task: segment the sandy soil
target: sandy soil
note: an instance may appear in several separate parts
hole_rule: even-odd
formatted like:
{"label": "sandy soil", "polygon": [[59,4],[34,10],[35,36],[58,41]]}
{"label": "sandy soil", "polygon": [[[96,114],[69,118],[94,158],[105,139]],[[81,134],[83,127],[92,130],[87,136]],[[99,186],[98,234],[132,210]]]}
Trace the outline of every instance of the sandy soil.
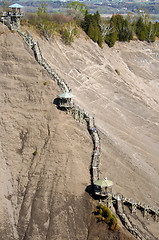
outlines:
{"label": "sandy soil", "polygon": [[[89,168],[92,151],[92,141],[86,130],[86,126],[81,126],[70,117],[57,109],[53,102],[59,93],[59,89],[54,82],[50,80],[43,68],[39,66],[32,55],[26,49],[20,36],[15,33],[6,32],[0,36],[0,86],[1,91],[0,98],[0,110],[1,114],[0,118],[1,126],[0,138],[1,142],[0,160],[0,199],[1,203],[0,214],[1,221],[0,228],[0,239],[5,239],[9,240],[18,239],[36,239],[40,240],[49,239],[87,239],[89,217],[92,208],[90,203],[89,196],[84,190],[90,182]],[[36,149],[37,155],[33,155]],[[47,85],[43,85],[46,80]]]}
{"label": "sandy soil", "polygon": [[[76,122],[68,115],[58,110],[53,102],[59,93],[59,89],[49,77],[44,69],[37,64],[31,51],[26,48],[20,36],[5,29],[4,31],[0,31],[0,113],[0,121],[1,125],[0,138],[1,143],[0,148],[0,197],[1,203],[0,216],[1,220],[0,229],[0,238],[10,240],[45,240],[78,239],[82,240],[109,239],[131,239],[121,227],[121,234],[111,235],[105,230],[105,226],[98,226],[91,214],[95,204],[84,190],[90,183],[89,169],[92,151],[92,142],[85,126]],[[158,42],[151,44],[135,42],[127,43],[118,43],[114,48],[110,49],[106,46],[102,49],[82,35],[80,39],[76,39],[72,46],[65,46],[59,38],[49,43],[34,35],[34,39],[39,41],[44,56],[57,73],[66,80],[76,96],[75,100],[79,105],[92,114],[96,114],[96,122],[102,138],[102,153],[101,176],[106,176],[115,182],[113,190],[121,193],[128,197],[159,207],[159,165],[158,161],[159,151],[158,145],[159,131],[158,123],[159,109],[158,104],[159,100],[158,67]],[[137,220],[132,217],[133,222],[139,225],[146,236],[148,232],[148,239],[159,239],[159,227],[152,219],[146,220],[146,225],[143,224],[144,219],[139,216]],[[116,74],[115,69],[120,70],[120,75]],[[37,150],[37,155],[32,155]]]}
{"label": "sandy soil", "polygon": [[[129,43],[118,43],[111,49],[104,45],[103,49],[99,49],[98,45],[87,39],[85,35],[81,35],[79,39],[76,39],[71,46],[64,45],[59,39],[55,39],[52,43],[45,43],[40,39],[38,39],[42,48],[43,54],[49,63],[69,84],[76,96],[75,101],[86,110],[96,116],[96,121],[98,128],[101,132],[102,140],[102,149],[103,153],[102,157],[101,176],[110,178],[114,183],[114,191],[119,192],[130,198],[138,200],[155,207],[159,207],[159,163],[158,159],[159,155],[159,104],[159,82],[158,78],[159,74],[159,40],[151,44],[145,42],[133,41]],[[159,239],[159,228],[156,229],[156,224],[151,224],[152,235],[149,239]],[[120,75],[116,74],[116,69],[119,71]]]}

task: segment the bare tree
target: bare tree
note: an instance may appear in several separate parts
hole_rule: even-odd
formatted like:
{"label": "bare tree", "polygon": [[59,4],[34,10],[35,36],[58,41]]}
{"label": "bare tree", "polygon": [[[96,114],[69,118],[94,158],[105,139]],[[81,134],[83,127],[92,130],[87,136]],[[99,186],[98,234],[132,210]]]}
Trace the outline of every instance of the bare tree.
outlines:
{"label": "bare tree", "polygon": [[70,23],[65,24],[62,31],[62,37],[65,43],[70,44],[72,41],[73,43],[73,39],[76,34],[77,37],[77,33],[78,33],[76,25],[74,23],[70,22]]}
{"label": "bare tree", "polygon": [[104,22],[100,24],[99,23],[100,27],[103,40],[108,34],[109,34],[113,32],[113,27],[109,24],[111,23]]}
{"label": "bare tree", "polygon": [[40,25],[40,29],[43,35],[48,41],[52,39],[55,34],[56,29],[57,27],[55,23],[54,22],[46,21],[41,21]]}

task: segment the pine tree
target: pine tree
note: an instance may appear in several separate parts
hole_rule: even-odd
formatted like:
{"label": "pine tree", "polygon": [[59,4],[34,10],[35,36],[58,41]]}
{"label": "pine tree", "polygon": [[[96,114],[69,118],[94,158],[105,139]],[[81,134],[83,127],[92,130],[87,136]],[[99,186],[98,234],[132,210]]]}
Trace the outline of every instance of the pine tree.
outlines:
{"label": "pine tree", "polygon": [[98,11],[94,14],[94,16],[98,26],[100,26],[101,21],[101,17]]}
{"label": "pine tree", "polygon": [[92,40],[94,37],[94,31],[95,31],[93,26],[91,22],[88,29],[88,35]]}
{"label": "pine tree", "polygon": [[105,41],[107,43],[109,47],[113,47],[114,46],[116,41],[117,41],[118,38],[116,29],[114,28],[116,27],[114,27],[112,32],[108,35],[106,36]]}
{"label": "pine tree", "polygon": [[93,40],[94,42],[98,42],[99,27],[98,29],[97,24],[94,29],[94,35]]}
{"label": "pine tree", "polygon": [[144,18],[140,17],[137,22],[136,25],[136,33],[139,39],[139,40],[144,41],[144,40],[148,40],[148,34],[147,30],[146,25],[143,21],[143,19]]}
{"label": "pine tree", "polygon": [[103,43],[102,35],[99,28],[98,29],[98,42],[97,40],[98,45],[102,48],[102,41]]}
{"label": "pine tree", "polygon": [[97,10],[96,14],[92,15],[93,14],[88,14],[88,12],[86,12],[84,19],[84,20],[81,25],[83,29],[93,41],[98,43],[101,48],[102,46],[102,37],[99,24],[101,20],[99,12]]}
{"label": "pine tree", "polygon": [[126,19],[124,20],[123,18],[122,24],[122,28],[118,34],[119,41],[130,41],[133,37],[132,31],[129,23]]}
{"label": "pine tree", "polygon": [[154,32],[155,36],[159,37],[159,22],[155,22],[154,27]]}

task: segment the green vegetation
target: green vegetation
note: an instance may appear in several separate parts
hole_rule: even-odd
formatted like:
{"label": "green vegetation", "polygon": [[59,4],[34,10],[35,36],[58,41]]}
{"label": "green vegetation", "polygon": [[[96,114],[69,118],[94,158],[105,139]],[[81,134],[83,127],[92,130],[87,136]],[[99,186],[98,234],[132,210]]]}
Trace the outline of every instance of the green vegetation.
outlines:
{"label": "green vegetation", "polygon": [[80,2],[74,1],[67,4],[67,13],[68,15],[73,17],[73,18],[79,26],[81,25],[81,21],[82,21],[85,15],[86,11],[88,11],[88,9],[86,5]]}
{"label": "green vegetation", "polygon": [[155,38],[159,36],[159,24],[158,22],[154,23],[147,12],[142,9],[138,11],[138,15],[134,15],[133,13],[128,13],[127,17],[125,19],[122,15],[118,14],[113,15],[110,19],[110,20],[103,19],[101,18],[99,13],[97,12],[93,15],[86,12],[85,17],[81,25],[82,28],[93,41],[98,43],[101,48],[102,46],[102,41],[105,41],[108,45],[110,47],[114,46],[114,45],[117,40],[120,41],[128,41],[132,40],[135,35],[137,36],[139,40],[143,41],[154,42]]}
{"label": "green vegetation", "polygon": [[130,41],[133,37],[133,35],[132,28],[127,19],[124,19],[122,15],[119,14],[113,15],[109,21],[101,19],[99,12],[96,12],[94,15],[86,13],[84,20],[81,25],[83,29],[93,41],[98,43],[101,48],[102,46],[102,41],[105,41],[108,45],[110,47],[114,46],[114,45],[117,40],[122,41]]}
{"label": "green vegetation", "polygon": [[33,156],[36,156],[38,152],[37,151],[37,150],[33,152]]}
{"label": "green vegetation", "polygon": [[47,3],[43,0],[41,4],[41,7],[38,7],[37,15],[40,16],[43,14],[46,14],[47,10]]}
{"label": "green vegetation", "polygon": [[115,231],[119,230],[119,225],[118,225],[116,216],[113,214],[111,212],[109,208],[101,204],[101,205],[98,206],[95,211],[95,215],[97,215],[98,222],[99,221],[105,222],[108,225],[110,230]]}
{"label": "green vegetation", "polygon": [[155,36],[158,36],[159,32],[158,33],[158,28],[159,24],[155,23],[155,24],[150,21],[144,21],[143,17],[140,16],[140,17],[137,22],[136,25],[136,34],[139,40],[144,41],[144,40],[150,42],[154,42],[155,40]]}
{"label": "green vegetation", "polygon": [[71,44],[72,41],[73,43],[74,36],[78,36],[78,33],[77,28],[75,23],[71,22],[67,23],[66,23],[61,30],[61,35],[63,40],[65,44]]}
{"label": "green vegetation", "polygon": [[115,72],[119,75],[120,75],[120,71],[117,69],[115,69]]}
{"label": "green vegetation", "polygon": [[121,15],[119,14],[115,14],[117,15],[113,15],[110,21],[111,21],[114,26],[114,28],[117,34],[117,39],[120,41],[130,41],[133,37],[132,28],[127,19],[123,19],[125,18]]}
{"label": "green vegetation", "polygon": [[39,32],[42,37],[49,41],[54,38],[55,35],[60,35],[63,40],[66,44],[70,44],[74,39],[75,36],[78,36],[78,32],[77,30],[76,23],[71,16],[66,16],[62,14],[55,13],[49,14],[47,11],[47,5],[45,1],[43,1],[41,5],[38,9],[37,13],[30,13],[26,14],[24,19],[23,19],[21,24],[30,26],[35,27],[35,29]]}
{"label": "green vegetation", "polygon": [[86,11],[84,19],[81,24],[81,26],[83,29],[91,39],[95,42],[97,42],[100,47],[102,47],[102,34],[100,28],[101,18],[99,12],[96,12],[93,16],[92,14],[88,14],[88,11]]}
{"label": "green vegetation", "polygon": [[26,15],[25,19],[23,19],[22,24],[27,24],[35,27],[39,31],[40,35],[49,41],[56,35],[60,35],[65,44],[71,44],[73,41],[75,36],[78,37],[78,26],[82,28],[91,39],[95,42],[102,48],[103,42],[107,43],[109,47],[113,47],[116,41],[130,41],[136,36],[139,40],[143,41],[154,42],[156,37],[159,37],[159,22],[154,23],[147,11],[143,8],[138,10],[138,14],[136,14],[129,12],[125,18],[120,14],[113,14],[110,19],[105,19],[101,17],[98,11],[93,14],[88,13],[88,9],[86,5],[80,2],[72,2],[67,4],[67,16],[60,13],[47,13],[47,3],[43,0],[40,7],[39,6],[37,13],[31,13]]}
{"label": "green vegetation", "polygon": [[159,22],[156,22],[154,25],[154,31],[156,36],[159,37]]}

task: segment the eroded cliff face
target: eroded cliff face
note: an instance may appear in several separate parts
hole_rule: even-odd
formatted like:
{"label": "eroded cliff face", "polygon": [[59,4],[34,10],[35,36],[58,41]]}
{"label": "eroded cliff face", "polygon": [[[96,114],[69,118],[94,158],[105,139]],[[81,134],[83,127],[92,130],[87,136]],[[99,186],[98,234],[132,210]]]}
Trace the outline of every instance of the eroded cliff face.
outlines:
{"label": "eroded cliff face", "polygon": [[[40,44],[44,57],[54,69],[58,72],[61,77],[65,78],[71,87],[76,97],[75,101],[91,113],[95,113],[97,126],[102,132],[104,144],[102,143],[103,154],[101,171],[113,179],[115,183],[114,188],[130,196],[141,197],[141,199],[150,202],[159,206],[157,200],[159,196],[159,167],[158,158],[159,154],[158,141],[159,125],[158,121],[159,113],[159,81],[158,83],[159,69],[159,40],[152,44],[143,42],[133,41],[129,43],[118,43],[111,49],[104,45],[104,49],[100,49],[97,44],[85,39],[83,35],[70,46],[65,46],[60,40],[56,39],[51,43],[45,43],[39,39]],[[116,73],[115,69],[119,70],[120,76]]]}
{"label": "eroded cliff face", "polygon": [[[89,168],[92,151],[92,142],[90,137],[86,130],[86,126],[81,126],[70,117],[63,112],[59,111],[53,103],[54,100],[60,92],[55,83],[50,79],[45,71],[39,66],[31,52],[27,50],[20,36],[16,33],[12,33],[6,30],[0,37],[0,88],[1,126],[0,137],[1,145],[0,154],[1,158],[0,163],[0,199],[1,203],[0,214],[1,221],[0,226],[0,238],[9,240],[14,239],[37,240],[52,239],[87,239],[89,217],[91,210],[91,206],[88,195],[85,193],[85,189],[90,182]],[[37,154],[33,155],[36,150]],[[47,82],[46,86],[43,82]]]}
{"label": "eroded cliff face", "polygon": [[[114,182],[113,191],[118,192],[129,198],[132,198],[155,207],[159,207],[159,163],[158,159],[159,153],[159,104],[159,82],[158,78],[159,74],[159,40],[152,44],[133,40],[129,43],[116,43],[115,47],[110,49],[105,44],[103,49],[100,49],[98,45],[89,40],[82,32],[80,38],[75,40],[71,46],[64,45],[59,39],[55,38],[51,43],[47,43],[38,38],[44,57],[47,61],[58,73],[63,78],[67,81],[76,97],[75,101],[82,107],[90,113],[95,114],[97,126],[101,133],[102,141],[102,161],[100,178],[106,176]],[[131,219],[135,224],[141,227],[143,233],[147,239],[159,239],[159,234],[158,223],[154,223],[153,219],[149,215],[150,221],[142,218],[140,212],[136,219]]]}
{"label": "eroded cliff face", "polygon": [[[58,110],[53,102],[59,93],[59,89],[49,77],[46,72],[36,61],[31,50],[27,49],[21,37],[16,33],[11,33],[6,28],[0,36],[0,118],[1,124],[0,139],[1,143],[0,148],[0,195],[1,203],[0,216],[1,220],[0,229],[0,238],[10,240],[43,240],[78,239],[82,240],[109,239],[131,239],[131,236],[121,229],[120,234],[108,233],[104,225],[96,225],[95,218],[90,217],[92,210],[92,201],[85,189],[90,183],[89,169],[93,145],[85,125],[80,125],[70,116]],[[65,46],[59,38],[49,43],[35,35],[34,39],[39,41],[43,56],[62,78],[66,80],[76,96],[75,101],[82,107],[90,113],[95,113],[97,126],[102,138],[102,163],[100,171],[102,176],[110,178],[114,183],[113,191],[117,191],[126,196],[159,207],[158,201],[159,193],[159,171],[158,158],[159,154],[158,141],[158,109],[158,42],[151,44],[135,42],[118,44],[111,49],[105,46],[102,50],[94,43],[81,34],[81,38],[76,40],[71,46]],[[143,217],[139,214],[134,218],[130,215],[131,221],[140,226],[143,233],[149,239],[159,239],[158,223]],[[120,70],[120,75],[116,74],[115,69]],[[97,204],[93,201],[93,207]]]}

